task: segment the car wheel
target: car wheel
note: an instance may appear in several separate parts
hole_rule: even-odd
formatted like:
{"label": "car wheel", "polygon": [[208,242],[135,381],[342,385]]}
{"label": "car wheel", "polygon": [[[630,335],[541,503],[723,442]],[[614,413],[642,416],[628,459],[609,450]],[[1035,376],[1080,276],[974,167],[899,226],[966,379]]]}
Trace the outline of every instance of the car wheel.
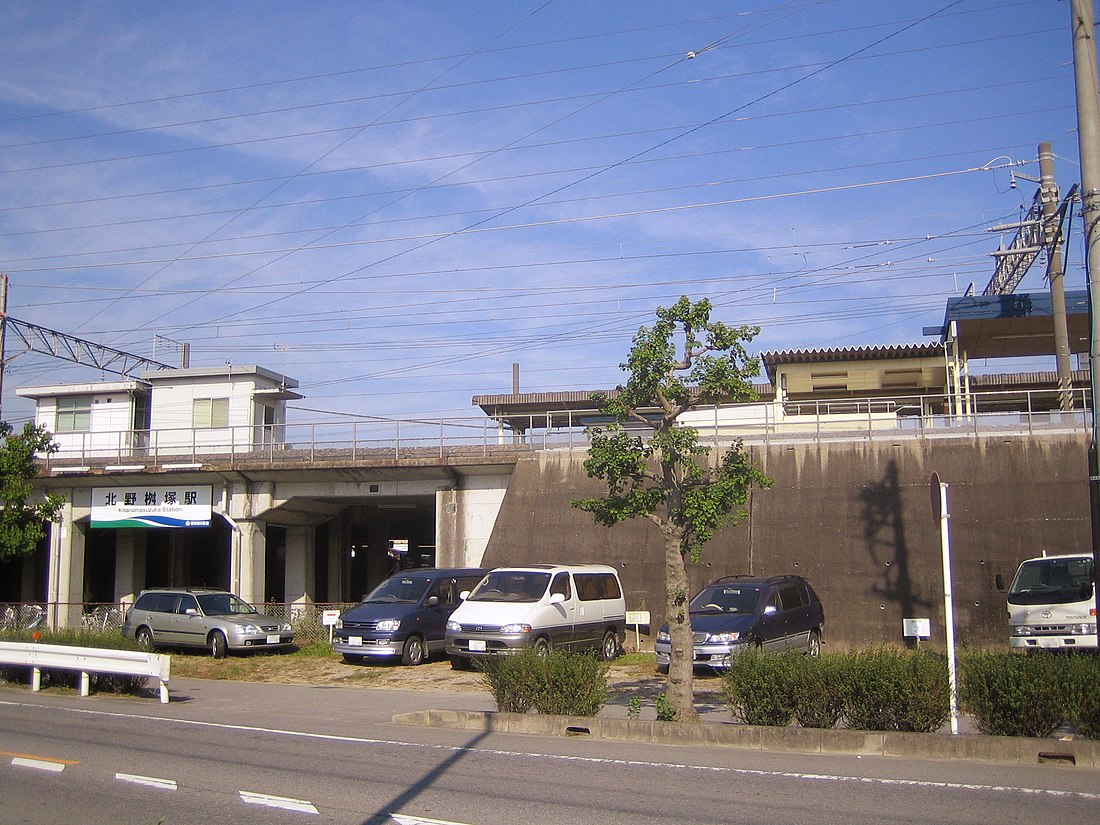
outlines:
{"label": "car wheel", "polygon": [[362,657],[350,654],[345,653],[343,656],[343,661],[348,664],[358,664],[362,662]]}
{"label": "car wheel", "polygon": [[617,636],[613,631],[608,631],[604,636],[601,648],[602,657],[604,661],[612,661],[620,655],[620,649]]}
{"label": "car wheel", "polygon": [[151,631],[146,627],[140,627],[135,636],[137,644],[142,650],[151,651],[154,649],[154,641]]}
{"label": "car wheel", "polygon": [[453,655],[449,657],[451,666],[453,670],[462,671],[467,671],[471,669],[472,665],[470,659],[465,657]]}
{"label": "car wheel", "polygon": [[211,635],[208,640],[211,652],[214,659],[222,659],[226,657],[228,650],[227,641],[225,635],[219,631],[215,631]]}
{"label": "car wheel", "polygon": [[812,630],[809,636],[806,652],[808,656],[816,658],[820,656],[821,652],[821,638],[820,633],[816,630]]}
{"label": "car wheel", "polygon": [[413,635],[408,638],[405,643],[402,652],[401,660],[403,665],[418,665],[423,663],[426,658],[426,651],[423,639],[419,636]]}
{"label": "car wheel", "polygon": [[663,675],[667,675],[669,671],[669,665],[657,665],[656,669],[658,673]]}
{"label": "car wheel", "polygon": [[537,656],[544,657],[549,654],[551,646],[549,640],[544,637],[537,638],[532,645],[532,649]]}

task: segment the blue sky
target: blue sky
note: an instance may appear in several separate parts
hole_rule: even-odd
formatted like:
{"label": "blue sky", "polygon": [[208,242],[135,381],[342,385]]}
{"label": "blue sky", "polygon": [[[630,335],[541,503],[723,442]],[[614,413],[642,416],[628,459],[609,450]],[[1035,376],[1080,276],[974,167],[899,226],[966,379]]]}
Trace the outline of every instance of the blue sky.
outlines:
{"label": "blue sky", "polygon": [[[10,316],[171,364],[187,341],[192,365],[260,364],[301,381],[298,422],[349,413],[398,418],[475,416],[471,396],[511,391],[513,363],[519,363],[523,392],[614,387],[634,331],[681,295],[710,298],[720,321],[761,326],[753,351],[923,342],[922,328],[940,323],[947,299],[989,282],[999,236],[986,228],[1021,217],[1036,187],[1011,171],[1037,178],[1037,144],[1051,142],[1063,192],[1080,179],[1068,3],[1055,0],[755,0],[693,3],[514,0],[510,2],[10,2],[4,4],[5,66],[0,76],[0,270],[10,277]],[[2,417],[20,422],[33,411],[14,387],[114,378],[9,345]],[[1070,248],[1066,288],[1084,287],[1080,248]],[[1037,264],[1019,290],[1046,288]]]}

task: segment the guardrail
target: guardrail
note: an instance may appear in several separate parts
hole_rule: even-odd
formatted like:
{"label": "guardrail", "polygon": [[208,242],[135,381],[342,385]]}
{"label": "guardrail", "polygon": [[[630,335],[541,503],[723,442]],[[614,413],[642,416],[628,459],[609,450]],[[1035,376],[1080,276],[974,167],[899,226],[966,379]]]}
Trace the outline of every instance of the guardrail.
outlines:
{"label": "guardrail", "polygon": [[159,697],[161,703],[169,703],[168,683],[170,674],[170,656],[139,651],[92,648],[47,644],[0,642],[0,664],[32,667],[32,691],[38,691],[41,687],[41,669],[48,668],[80,671],[80,696],[88,696],[90,692],[90,673],[106,673],[119,675],[156,678],[159,682]]}
{"label": "guardrail", "polygon": [[[607,420],[596,409],[550,409],[536,414],[503,414],[493,417],[428,420],[371,419],[292,423],[258,431],[255,427],[104,432],[55,432],[59,452],[41,456],[47,466],[76,473],[92,465],[111,471],[139,471],[150,465],[173,469],[198,469],[204,464],[231,461],[261,461],[276,465],[342,461],[501,456],[533,451],[589,449],[588,426]],[[1090,396],[1083,390],[1072,391],[1072,410],[1059,410],[1060,395],[1051,389],[972,392],[961,409],[952,409],[946,395],[903,395],[883,397],[765,401],[727,407],[698,407],[684,423],[697,429],[701,442],[723,444],[739,438],[748,444],[957,437],[1060,432],[1088,433],[1091,426]]]}

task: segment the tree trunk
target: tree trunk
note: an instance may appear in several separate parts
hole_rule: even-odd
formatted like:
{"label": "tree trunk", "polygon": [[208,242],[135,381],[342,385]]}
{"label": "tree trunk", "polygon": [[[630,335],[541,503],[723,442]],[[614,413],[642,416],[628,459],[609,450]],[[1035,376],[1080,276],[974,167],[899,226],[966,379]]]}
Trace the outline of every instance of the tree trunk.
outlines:
{"label": "tree trunk", "polygon": [[675,710],[677,721],[694,721],[699,718],[694,705],[693,684],[693,637],[688,610],[689,593],[685,562],[681,550],[682,528],[667,526],[664,532],[665,548],[666,612],[671,644],[671,654],[666,686],[666,698]]}

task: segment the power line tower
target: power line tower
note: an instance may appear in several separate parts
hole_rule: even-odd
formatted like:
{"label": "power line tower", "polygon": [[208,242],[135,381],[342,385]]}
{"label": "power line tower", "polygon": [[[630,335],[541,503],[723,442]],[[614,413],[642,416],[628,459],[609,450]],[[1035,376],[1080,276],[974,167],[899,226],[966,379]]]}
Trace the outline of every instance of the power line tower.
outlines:
{"label": "power line tower", "polygon": [[1060,410],[1072,410],[1072,364],[1064,295],[1063,226],[1070,204],[1076,200],[1078,188],[1075,184],[1059,205],[1059,191],[1054,175],[1053,152],[1049,143],[1041,143],[1038,148],[1040,175],[1038,180],[1017,172],[1013,172],[1013,187],[1017,176],[1039,184],[1032,205],[1024,219],[1017,223],[991,227],[988,231],[1018,230],[1011,244],[992,253],[997,260],[995,272],[982,295],[1004,295],[1013,293],[1038,255],[1045,250],[1047,258],[1047,277],[1051,293]]}
{"label": "power line tower", "polygon": [[[0,274],[0,404],[2,400],[4,376],[8,362],[29,352],[36,352],[119,375],[128,376],[138,369],[171,369],[173,365],[116,349],[10,317],[7,312],[8,276]],[[9,358],[7,348],[9,335],[18,339],[25,348]]]}

